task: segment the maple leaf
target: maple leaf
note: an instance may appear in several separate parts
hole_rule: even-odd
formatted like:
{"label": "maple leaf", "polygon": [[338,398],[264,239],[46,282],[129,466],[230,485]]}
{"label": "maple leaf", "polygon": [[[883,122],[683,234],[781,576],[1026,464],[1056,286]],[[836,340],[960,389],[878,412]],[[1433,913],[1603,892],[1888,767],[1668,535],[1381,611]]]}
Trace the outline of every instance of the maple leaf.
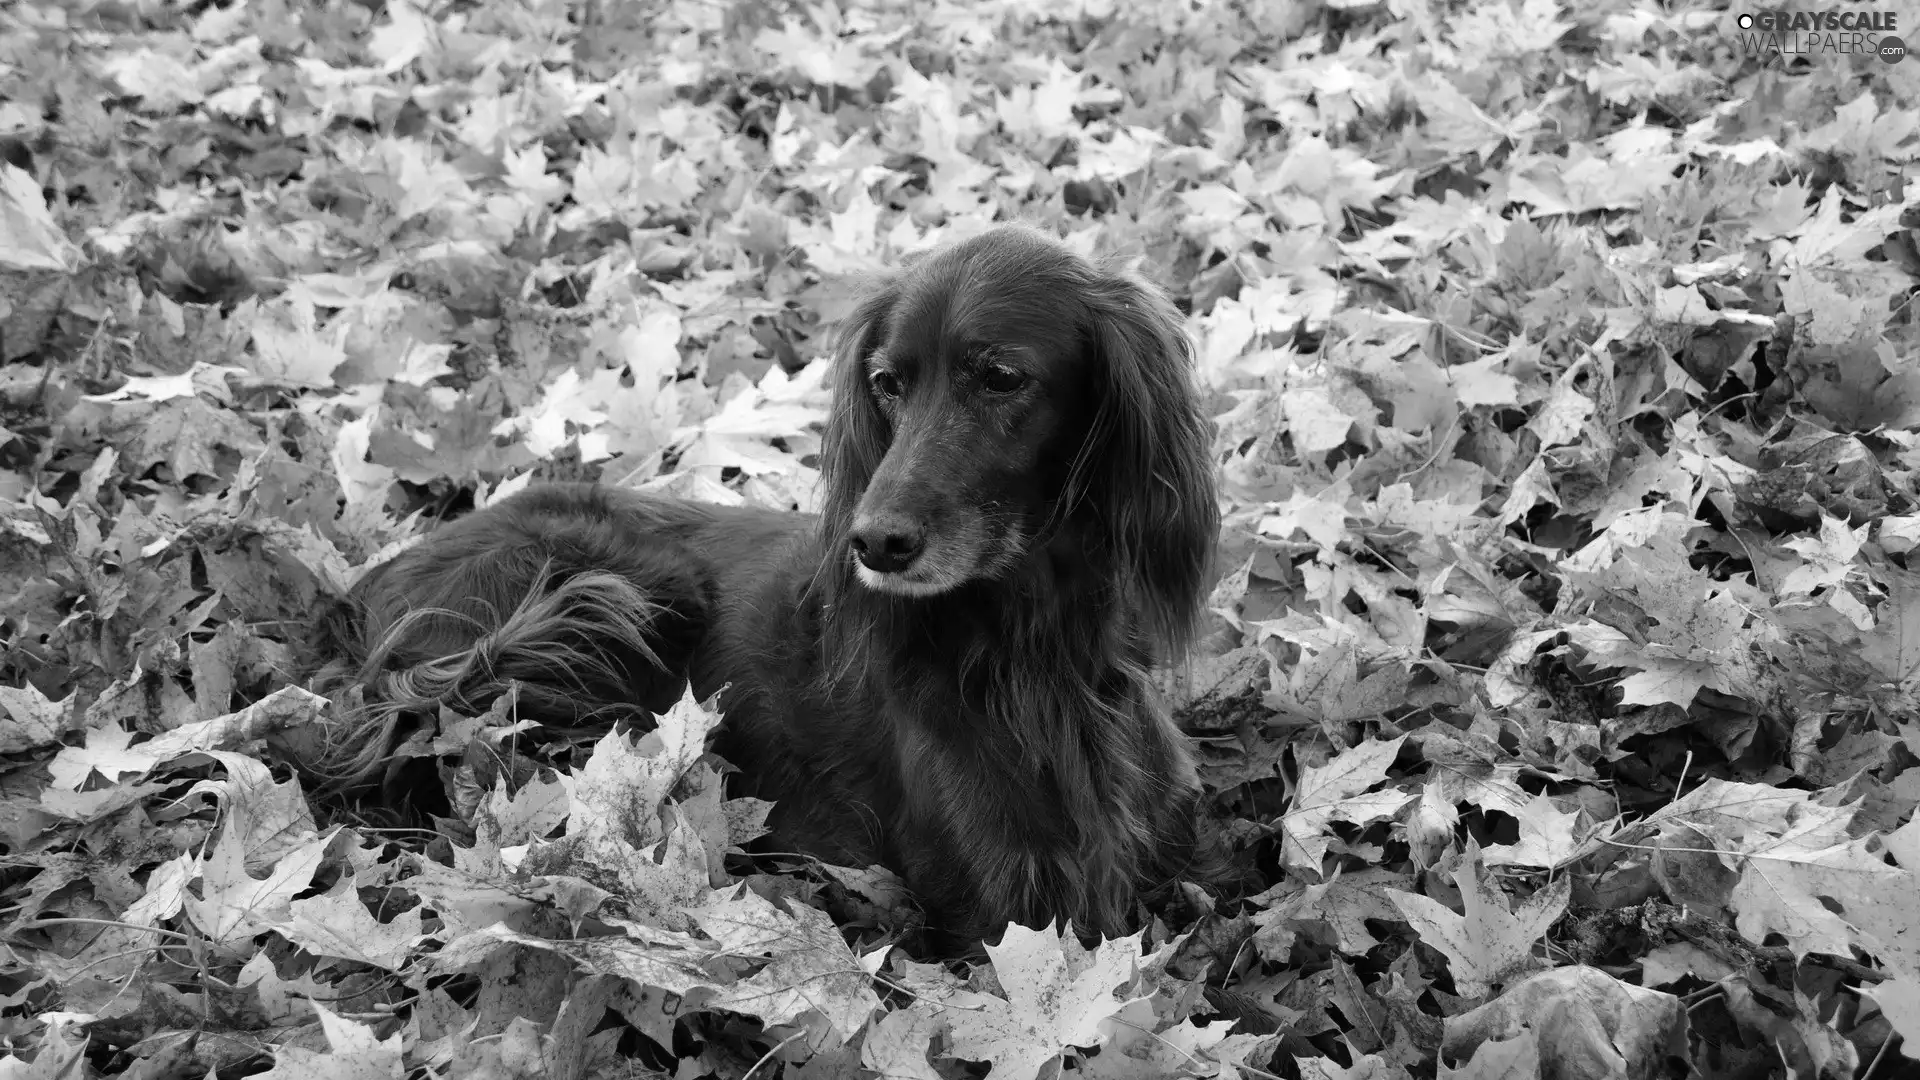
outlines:
{"label": "maple leaf", "polygon": [[1442,1080],[1535,1080],[1542,1075],[1542,1057],[1539,1037],[1531,1031],[1525,1031],[1509,1039],[1481,1043],[1460,1067],[1451,1067],[1442,1061],[1435,1075]]}
{"label": "maple leaf", "polygon": [[1908,575],[1896,575],[1889,584],[1887,599],[1878,612],[1874,628],[1866,639],[1861,655],[1886,681],[1904,688],[1920,679],[1920,580]]}
{"label": "maple leaf", "polygon": [[204,361],[195,361],[189,369],[176,375],[129,377],[119,388],[104,394],[84,396],[84,400],[105,403],[128,401],[164,401],[176,398],[188,398],[204,394],[217,401],[230,401],[230,393],[225,377],[229,374],[245,374],[244,368],[209,364]]}
{"label": "maple leaf", "polygon": [[[530,902],[521,913],[491,905],[507,894],[486,897],[479,890],[431,888],[420,897],[442,913],[452,911],[463,915],[460,927],[446,934],[443,946],[424,961],[434,971],[453,972],[483,965],[510,947],[524,947],[563,956],[587,972],[620,976],[645,986],[683,995],[716,987],[716,976],[705,969],[716,960],[713,943],[685,934],[612,917],[604,921],[622,934],[554,941],[513,930],[504,921],[475,926],[464,914],[485,912],[520,917],[534,906]],[[407,889],[419,892],[415,879],[407,879]],[[443,884],[453,885],[456,879],[443,878]]]}
{"label": "maple leaf", "polygon": [[1819,536],[1815,538],[1797,538],[1786,542],[1784,546],[1802,556],[1806,564],[1791,571],[1778,587],[1778,592],[1783,595],[1807,594],[1820,589],[1830,589],[1842,584],[1852,571],[1852,565],[1867,537],[1870,527],[1864,524],[1857,530],[1849,530],[1844,523],[1823,513]]}
{"label": "maple leaf", "polygon": [[63,746],[48,765],[50,784],[56,789],[78,790],[95,774],[110,783],[117,782],[123,775],[146,773],[157,760],[149,754],[127,750],[135,734],[115,722],[88,729],[82,746]]}
{"label": "maple leaf", "polygon": [[[49,767],[54,786],[77,789],[94,773],[112,782],[127,774],[145,774],[163,763],[188,753],[206,752],[230,767],[230,782],[247,786],[272,786],[266,766],[245,756],[221,753],[215,748],[245,744],[269,732],[312,721],[327,704],[327,700],[300,687],[284,687],[258,702],[234,713],[182,725],[132,746],[133,733],[111,723],[89,729],[84,746],[62,748]],[[221,782],[207,781],[202,784],[223,791]],[[293,802],[299,802],[296,784]]]}
{"label": "maple leaf", "polygon": [[1920,973],[1920,947],[1913,942],[1916,888],[1912,870],[1890,866],[1869,850],[1870,838],[1849,836],[1854,808],[1822,806],[1807,792],[1711,779],[1629,830],[1629,835],[1680,822],[1701,835],[1722,864],[1738,872],[1725,900],[1737,913],[1736,927],[1751,941],[1764,942],[1770,933],[1780,933],[1797,955],[1819,952],[1845,956],[1856,946],[1881,955],[1886,963],[1908,973]]}
{"label": "maple leaf", "polygon": [[1519,782],[1520,769],[1514,765],[1474,765],[1470,763],[1444,763],[1429,774],[1419,803],[1407,821],[1408,836],[1440,848],[1452,842],[1453,827],[1460,820],[1452,805],[1465,802],[1513,817],[1519,826],[1519,840],[1510,844],[1492,844],[1482,847],[1482,856],[1489,866],[1558,867],[1582,851],[1587,841],[1577,829],[1579,813],[1566,813],[1553,799],[1526,792]]}
{"label": "maple leaf", "polygon": [[1555,492],[1543,458],[1536,458],[1511,484],[1505,503],[1495,520],[1504,527],[1530,513],[1538,505],[1560,506],[1560,500]]}
{"label": "maple leaf", "polygon": [[266,879],[255,879],[246,870],[246,853],[242,845],[243,829],[229,822],[200,868],[202,896],[183,898],[185,914],[213,941],[225,947],[236,947],[254,935],[288,920],[292,898],[308,887],[335,832],[314,836],[281,855]]}
{"label": "maple leaf", "polygon": [[1322,548],[1329,549],[1337,547],[1345,531],[1347,515],[1345,507],[1338,501],[1327,497],[1329,493],[1313,496],[1297,491],[1282,503],[1270,504],[1258,527],[1262,534],[1283,538],[1291,537],[1297,529]]}
{"label": "maple leaf", "polygon": [[861,1064],[885,1077],[903,1080],[942,1080],[941,1075],[930,1063],[928,1057],[931,1042],[940,1026],[933,1018],[913,1009],[902,1009],[884,1014],[868,1028],[861,1049]]}
{"label": "maple leaf", "polygon": [[668,823],[664,839],[645,847],[632,847],[605,833],[592,833],[577,850],[596,872],[614,876],[632,911],[663,926],[678,928],[688,925],[689,912],[712,885],[726,879],[715,871],[715,854],[678,805],[670,805],[662,812]]}
{"label": "maple leaf", "polygon": [[1599,591],[1621,604],[1606,614],[1610,622],[1586,621],[1569,628],[1569,633],[1597,665],[1637,669],[1621,682],[1623,704],[1690,704],[1702,686],[1735,694],[1748,664],[1746,647],[1752,636],[1746,627],[1750,612],[1732,590],[1655,550],[1623,550],[1613,563]]}
{"label": "maple leaf", "polygon": [[[1861,986],[1861,993],[1874,1001],[1886,1016],[1894,1031],[1909,1045],[1920,1051],[1920,978],[1910,974],[1901,974],[1876,986]],[[1910,1058],[1920,1057],[1920,1054],[1905,1051]]]}
{"label": "maple leaf", "polygon": [[1505,990],[1498,998],[1446,1020],[1442,1053],[1445,1058],[1478,1060],[1477,1051],[1488,1043],[1510,1040],[1529,1033],[1537,1038],[1542,1076],[1653,1076],[1665,1071],[1669,1060],[1688,1058],[1688,1020],[1684,1003],[1673,995],[1621,982],[1597,968],[1576,965],[1540,972]]}
{"label": "maple leaf", "polygon": [[1452,876],[1460,890],[1465,911],[1459,915],[1427,896],[1390,889],[1386,894],[1425,941],[1447,957],[1452,976],[1462,995],[1476,998],[1535,964],[1531,952],[1533,945],[1564,912],[1570,896],[1572,880],[1562,874],[1510,912],[1504,895],[1481,878],[1477,850],[1470,849]]}
{"label": "maple leaf", "polygon": [[[664,927],[682,929],[708,889],[728,880],[719,858],[726,848],[757,829],[765,808],[754,805],[732,808],[721,802],[717,775],[702,762],[705,740],[718,718],[711,708],[696,701],[690,693],[658,719],[656,729],[635,741],[616,731],[600,739],[585,765],[562,781],[568,789],[568,839],[563,845],[536,845],[535,852],[578,865],[595,880],[617,883],[635,914]],[[478,868],[491,861],[485,851],[472,855]],[[667,803],[667,794],[680,788],[683,802]]]}
{"label": "maple leaf", "polygon": [[1340,951],[1351,956],[1362,956],[1381,943],[1368,924],[1373,921],[1390,921],[1398,918],[1398,910],[1387,895],[1393,886],[1406,884],[1406,875],[1382,869],[1337,872],[1328,882],[1304,885],[1288,882],[1253,899],[1269,906],[1252,917],[1257,930],[1254,941],[1264,957],[1285,961],[1301,928],[1322,925]]}
{"label": "maple leaf", "polygon": [[1327,391],[1318,387],[1302,386],[1290,388],[1281,394],[1281,405],[1287,420],[1287,428],[1302,451],[1309,454],[1324,454],[1344,445],[1357,418],[1342,411]]}
{"label": "maple leaf", "polygon": [[752,44],[755,49],[785,66],[789,66],[815,85],[858,87],[870,80],[879,62],[867,57],[865,43],[857,36],[850,40],[835,36],[824,37],[791,25],[783,27],[762,29],[755,37]]}
{"label": "maple leaf", "polygon": [[258,308],[250,327],[255,354],[254,374],[272,382],[295,386],[332,387],[332,372],[347,360],[343,342],[350,325],[343,320],[327,331],[321,330],[313,304],[297,294],[289,294],[276,303],[264,304]]}
{"label": "maple leaf", "polygon": [[120,914],[121,921],[136,926],[154,926],[179,914],[188,895],[187,889],[198,867],[198,859],[193,855],[184,853],[162,863],[149,873],[144,893]]}
{"label": "maple leaf", "polygon": [[322,1053],[296,1046],[281,1046],[274,1049],[275,1063],[273,1068],[258,1075],[269,1080],[385,1080],[405,1076],[402,1036],[398,1031],[384,1039],[377,1038],[373,1027],[337,1015],[317,1001],[311,1003],[329,1047]]}
{"label": "maple leaf", "polygon": [[352,879],[345,876],[333,890],[320,896],[294,901],[289,907],[289,918],[277,928],[282,935],[317,956],[338,957],[397,971],[408,963],[412,948],[423,939],[421,909],[415,908],[394,916],[391,920],[383,924],[361,903]]}
{"label": "maple leaf", "polygon": [[0,262],[15,270],[71,271],[81,263],[80,251],[65,235],[49,212],[39,185],[29,173],[13,165],[0,163]]}
{"label": "maple leaf", "polygon": [[751,977],[721,989],[712,1000],[713,1006],[743,1012],[773,1024],[790,1023],[808,1013],[816,1013],[828,1023],[835,1045],[843,1044],[857,1034],[879,1003],[868,974],[825,912],[796,902],[784,912],[742,884],[730,893],[714,893],[692,915],[701,928],[730,955],[768,959],[766,965]]}
{"label": "maple leaf", "polygon": [[1228,1019],[1197,1026],[1189,1018],[1171,1026],[1162,1026],[1152,998],[1142,998],[1129,1002],[1102,1024],[1106,1037],[1099,1054],[1082,1062],[1078,1072],[1094,1080],[1159,1080],[1163,1078],[1219,1075],[1222,1062],[1216,1055],[1226,1050],[1228,1067],[1244,1062],[1231,1060],[1236,1054],[1242,1058],[1252,1049],[1244,1039],[1237,1045],[1227,1044],[1234,1022]]}
{"label": "maple leaf", "polygon": [[1515,843],[1508,845],[1486,845],[1483,849],[1484,863],[1489,866],[1512,865],[1551,868],[1562,866],[1582,853],[1586,840],[1578,826],[1581,819],[1580,812],[1563,812],[1551,797],[1531,794],[1515,812],[1519,835]]}
{"label": "maple leaf", "polygon": [[1256,631],[1288,639],[1308,650],[1285,684],[1274,686],[1262,699],[1268,707],[1315,718],[1325,725],[1379,717],[1398,697],[1406,682],[1405,670],[1390,664],[1360,679],[1355,645],[1349,636],[1321,625],[1305,629],[1297,622],[1274,621],[1254,624]]}
{"label": "maple leaf", "polygon": [[1801,222],[1797,237],[1783,265],[1783,270],[1812,269],[1864,270],[1868,253],[1880,244],[1898,218],[1900,209],[1895,206],[1878,206],[1848,218],[1843,192],[1829,189],[1823,196],[1814,214]]}
{"label": "maple leaf", "polygon": [[[569,786],[561,780],[536,777],[510,793],[503,776],[474,813],[475,836],[497,855],[499,847],[523,844],[545,837],[565,819],[571,808]],[[463,865],[462,859],[471,858],[473,850],[455,847],[455,866],[472,873],[475,868]]]}
{"label": "maple leaf", "polygon": [[810,263],[824,274],[841,277],[871,273],[881,269],[878,232],[879,207],[861,186],[855,188],[844,209],[831,214],[826,226],[796,226],[793,236],[794,244],[805,252]]}
{"label": "maple leaf", "polygon": [[1393,789],[1369,793],[1371,789],[1387,781],[1386,770],[1393,762],[1406,736],[1387,741],[1371,740],[1344,752],[1321,766],[1302,768],[1291,807],[1282,817],[1283,855],[1288,865],[1320,874],[1328,849],[1327,826],[1336,820],[1363,826],[1393,816],[1415,796]]}
{"label": "maple leaf", "polygon": [[195,794],[211,794],[219,800],[225,812],[227,824],[239,834],[239,844],[246,854],[245,864],[250,873],[269,870],[284,854],[297,850],[316,832],[314,818],[296,778],[278,782],[263,762],[233,751],[203,749],[194,751],[220,764],[228,775],[223,779],[202,779],[189,790]]}
{"label": "maple leaf", "polygon": [[1517,380],[1500,369],[1506,366],[1508,358],[1499,354],[1466,363],[1453,365],[1442,370],[1461,406],[1510,406],[1519,402],[1519,384]]}
{"label": "maple leaf", "polygon": [[391,75],[437,46],[434,36],[435,25],[413,7],[403,3],[386,10],[390,21],[374,27],[367,42],[367,51],[382,63],[382,70]]}
{"label": "maple leaf", "polygon": [[165,464],[175,483],[184,483],[190,476],[220,476],[218,449],[233,453],[235,466],[239,455],[256,454],[262,447],[260,436],[253,426],[236,414],[217,408],[200,397],[174,398],[152,404],[139,403],[117,406],[109,423],[126,457],[140,472],[156,464]]}
{"label": "maple leaf", "polygon": [[1063,937],[1051,928],[1044,932],[1010,924],[1000,944],[985,946],[1005,995],[955,994],[949,1024],[952,1055],[966,1060],[991,1062],[995,1071],[1015,1080],[1030,1080],[1068,1048],[1100,1046],[1104,1039],[1104,1022],[1127,1004],[1114,993],[1135,979],[1141,957],[1138,939],[1124,938],[1106,941],[1092,951],[1063,948]]}
{"label": "maple leaf", "polygon": [[0,753],[13,754],[55,743],[85,721],[70,706],[76,704],[71,694],[59,701],[50,700],[32,684],[19,688],[0,686],[0,709],[5,711],[6,719],[0,722]]}
{"label": "maple leaf", "polygon": [[1326,1058],[1307,1058],[1299,1061],[1302,1080],[1404,1080],[1408,1075],[1405,1069],[1391,1064],[1376,1054],[1350,1054],[1352,1064],[1343,1067]]}
{"label": "maple leaf", "polygon": [[493,430],[496,435],[523,435],[526,448],[539,458],[549,457],[577,434],[580,438],[582,461],[595,461],[609,455],[604,438],[593,438],[592,433],[609,419],[605,404],[620,394],[620,372],[609,369],[598,369],[584,379],[573,369],[567,368],[547,386],[538,402],[514,417],[502,420]]}
{"label": "maple leaf", "polygon": [[18,1057],[11,1057],[7,1080],[65,1080],[69,1077],[84,1075],[86,1071],[85,1057],[89,1046],[89,1040],[85,1032],[68,1030],[85,1022],[76,1017],[57,1017],[50,1020],[36,1056],[29,1066]]}
{"label": "maple leaf", "polygon": [[614,731],[597,741],[587,761],[566,780],[570,802],[571,833],[596,844],[595,837],[619,834],[623,843],[635,846],[649,845],[665,834],[658,818],[668,795],[705,753],[705,743],[719,720],[711,702],[697,701],[690,688],[672,708],[658,716],[655,729],[635,739]]}
{"label": "maple leaf", "polygon": [[521,444],[500,445],[492,431],[500,419],[468,396],[460,396],[446,409],[430,417],[425,431],[413,432],[402,430],[390,412],[383,409],[369,437],[367,458],[371,463],[391,469],[396,476],[417,484],[427,484],[443,478],[465,483],[483,474],[506,475],[532,464],[535,457]]}
{"label": "maple leaf", "polygon": [[[1780,933],[1797,957],[1813,951],[1846,956],[1856,942],[1915,973],[1920,973],[1920,942],[1915,942],[1912,918],[1920,915],[1920,903],[1915,902],[1916,876],[1889,866],[1867,850],[1869,840],[1834,837],[1828,822],[1815,819],[1775,837],[1742,845],[1742,872],[1728,899],[1738,914],[1736,926],[1749,941],[1766,942],[1769,933]],[[1860,930],[1877,930],[1887,935],[1878,948],[1860,939]]]}

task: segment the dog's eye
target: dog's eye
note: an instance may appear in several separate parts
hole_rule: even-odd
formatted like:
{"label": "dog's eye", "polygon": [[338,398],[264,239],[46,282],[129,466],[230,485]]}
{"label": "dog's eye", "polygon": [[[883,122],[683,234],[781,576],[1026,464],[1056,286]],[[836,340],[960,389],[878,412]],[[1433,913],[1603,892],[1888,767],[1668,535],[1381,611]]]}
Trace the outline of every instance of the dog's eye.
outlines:
{"label": "dog's eye", "polygon": [[886,398],[894,398],[900,395],[902,388],[899,378],[890,370],[873,370],[869,376],[870,384],[877,395]]}
{"label": "dog's eye", "polygon": [[992,393],[1005,394],[1014,392],[1022,388],[1027,382],[1026,373],[1001,363],[987,367],[982,381],[985,388]]}

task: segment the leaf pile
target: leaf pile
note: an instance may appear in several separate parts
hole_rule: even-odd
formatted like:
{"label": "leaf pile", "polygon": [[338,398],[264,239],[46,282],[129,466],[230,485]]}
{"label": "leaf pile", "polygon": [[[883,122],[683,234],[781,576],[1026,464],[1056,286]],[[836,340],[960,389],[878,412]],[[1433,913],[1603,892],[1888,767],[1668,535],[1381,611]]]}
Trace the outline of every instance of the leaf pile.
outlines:
{"label": "leaf pile", "polygon": [[[1887,1076],[1920,1046],[1920,566],[1920,345],[1910,302],[1920,264],[1920,212],[1903,179],[1920,151],[1920,64],[1743,53],[1731,9],[1640,0],[1494,0],[730,2],[21,0],[0,10],[0,1027],[0,1077],[1038,1077],[1580,1077]],[[930,964],[893,945],[915,916],[891,874],[747,852],[768,807],[727,797],[707,703],[681,702],[651,730],[580,742],[559,771],[527,757],[509,701],[480,718],[451,714],[398,751],[392,781],[445,792],[431,823],[314,801],[282,761],[333,704],[304,688],[315,616],[362,572],[443,520],[545,478],[595,478],[691,498],[807,509],[817,474],[825,344],[869,273],[1006,217],[1038,221],[1087,253],[1134,252],[1191,314],[1229,503],[1206,650],[1168,686],[1200,748],[1211,819],[1250,874],[1239,896],[1187,888],[1137,936],[1087,948],[1062,928],[1012,928],[975,963]]]}

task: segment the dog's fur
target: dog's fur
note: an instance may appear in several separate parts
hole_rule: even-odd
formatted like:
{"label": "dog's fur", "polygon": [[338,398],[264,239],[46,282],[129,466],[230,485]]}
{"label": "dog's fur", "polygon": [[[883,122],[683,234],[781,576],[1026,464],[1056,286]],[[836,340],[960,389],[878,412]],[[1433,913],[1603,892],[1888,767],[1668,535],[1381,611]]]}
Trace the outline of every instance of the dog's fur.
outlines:
{"label": "dog's fur", "polygon": [[752,794],[778,801],[771,824],[784,845],[839,864],[884,863],[903,873],[937,928],[974,941],[1014,921],[1037,926],[1058,918],[1107,935],[1125,931],[1138,890],[1189,872],[1198,784],[1186,744],[1152,694],[1149,667],[1182,654],[1197,615],[1218,523],[1209,440],[1179,314],[1162,293],[1128,271],[1094,266],[1039,232],[1005,226],[926,256],[871,295],[842,328],[823,452],[823,513],[810,515],[710,506],[585,485],[540,485],[446,527],[363,578],[332,635],[344,655],[330,689],[356,685],[371,704],[340,733],[324,769],[350,782],[369,779],[390,751],[398,716],[444,702],[475,709],[519,679],[521,713],[562,721],[670,704],[688,676],[701,696],[726,685],[720,753],[741,768]]}

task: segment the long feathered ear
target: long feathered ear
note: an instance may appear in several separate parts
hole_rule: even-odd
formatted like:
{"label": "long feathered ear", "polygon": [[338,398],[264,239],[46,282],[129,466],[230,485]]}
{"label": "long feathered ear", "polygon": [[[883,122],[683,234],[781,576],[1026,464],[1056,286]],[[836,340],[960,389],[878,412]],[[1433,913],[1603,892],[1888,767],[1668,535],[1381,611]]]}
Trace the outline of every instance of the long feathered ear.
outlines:
{"label": "long feathered ear", "polygon": [[833,371],[828,375],[834,392],[830,415],[823,435],[821,456],[822,490],[821,510],[829,537],[843,537],[850,528],[856,506],[891,443],[891,428],[867,387],[866,361],[883,340],[886,321],[898,297],[895,282],[887,281],[866,297],[837,328]]}
{"label": "long feathered ear", "polygon": [[1089,499],[1112,537],[1117,562],[1138,592],[1152,635],[1170,659],[1191,641],[1217,539],[1219,520],[1210,422],[1203,414],[1195,381],[1193,349],[1179,312],[1162,291],[1130,270],[1107,267],[1096,274],[1090,293],[1099,402],[1094,423]]}

